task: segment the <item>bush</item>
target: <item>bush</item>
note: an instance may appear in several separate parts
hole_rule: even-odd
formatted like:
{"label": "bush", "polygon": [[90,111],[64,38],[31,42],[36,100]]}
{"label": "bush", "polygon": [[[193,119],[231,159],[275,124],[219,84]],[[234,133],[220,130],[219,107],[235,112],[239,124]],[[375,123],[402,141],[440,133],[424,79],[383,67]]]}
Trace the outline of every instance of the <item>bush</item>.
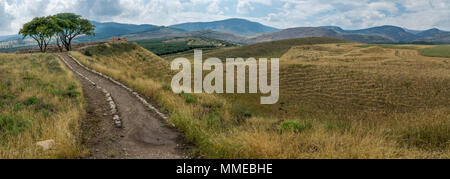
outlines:
{"label": "bush", "polygon": [[81,93],[76,91],[70,90],[66,92],[65,92],[64,96],[71,98],[75,98],[81,94]]}
{"label": "bush", "polygon": [[196,101],[195,97],[191,94],[187,94],[186,93],[185,98],[186,103],[192,104],[190,103],[196,103]]}
{"label": "bush", "polygon": [[299,133],[307,129],[313,128],[311,127],[313,126],[309,123],[302,124],[298,121],[285,121],[280,124],[279,130],[281,133],[288,132],[292,132]]}
{"label": "bush", "polygon": [[39,103],[39,99],[35,97],[31,97],[27,99],[23,102],[24,105],[29,106],[34,104],[38,104]]}
{"label": "bush", "polygon": [[408,128],[405,132],[404,130],[400,140],[402,141],[410,146],[422,148],[431,150],[434,149],[445,149],[449,147],[449,141],[450,137],[449,126],[448,124],[434,124],[432,125],[428,125],[412,128]]}
{"label": "bush", "polygon": [[19,133],[24,131],[30,127],[30,122],[24,119],[20,116],[15,116],[0,114],[0,136],[15,135],[19,134]]}

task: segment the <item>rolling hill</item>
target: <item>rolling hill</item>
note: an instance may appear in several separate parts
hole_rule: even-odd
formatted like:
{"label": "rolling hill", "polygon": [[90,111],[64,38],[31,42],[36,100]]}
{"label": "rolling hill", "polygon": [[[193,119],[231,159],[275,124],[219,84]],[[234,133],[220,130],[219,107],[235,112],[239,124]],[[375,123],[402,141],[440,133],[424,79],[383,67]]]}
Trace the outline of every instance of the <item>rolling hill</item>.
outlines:
{"label": "rolling hill", "polygon": [[335,30],[325,28],[315,27],[301,27],[299,28],[292,28],[283,30],[276,32],[271,33],[267,33],[251,38],[246,42],[251,43],[255,43],[287,39],[298,38],[315,37],[319,37],[336,38],[355,42],[368,43],[386,43],[393,42],[389,39],[378,35],[350,34],[348,34],[337,32],[341,28],[334,28]]}
{"label": "rolling hill", "polygon": [[232,33],[241,35],[245,36],[249,36],[262,33],[279,31],[278,29],[260,24],[260,23],[250,21],[243,19],[232,18],[234,19],[228,19],[220,21],[208,22],[195,22],[179,24],[170,26],[171,27],[181,29],[188,31],[199,31],[208,30],[224,32]]}
{"label": "rolling hill", "polygon": [[[439,43],[450,43],[450,32],[443,31],[435,28],[423,31],[406,29],[404,28],[393,26],[382,26],[369,28],[365,29],[355,30],[345,30],[339,27],[335,26],[323,26],[320,28],[325,28],[340,33],[347,34],[343,36],[348,36],[348,34],[369,35],[382,37],[390,41],[395,42],[408,42],[421,41]],[[374,41],[380,42],[382,42],[382,38]],[[371,43],[370,41],[365,43]],[[351,40],[350,38],[346,40]]]}
{"label": "rolling hill", "polygon": [[158,26],[146,24],[142,25],[129,24],[125,24],[112,22],[107,22],[103,23],[94,21],[91,21],[92,24],[96,26],[95,32],[95,36],[91,36],[81,37],[76,40],[81,41],[95,41],[108,39],[112,37],[119,36],[123,36],[129,34],[148,30],[152,29],[159,28]]}
{"label": "rolling hill", "polygon": [[246,58],[253,57],[257,58],[262,57],[267,58],[271,57],[276,58],[280,57],[285,53],[293,46],[305,45],[318,44],[341,43],[347,43],[348,41],[332,38],[326,38],[313,37],[309,38],[301,38],[282,40],[273,41],[254,44],[240,47],[216,50],[209,53],[204,54],[204,58],[212,57],[216,57],[222,59],[230,58],[234,57],[235,58],[239,57]]}
{"label": "rolling hill", "polygon": [[210,30],[198,31],[187,32],[182,30],[168,27],[161,27],[146,31],[130,34],[125,36],[130,40],[135,41],[139,40],[162,39],[167,39],[187,37],[201,37],[220,40],[236,43],[246,43],[246,38],[242,36],[230,33],[214,31]]}

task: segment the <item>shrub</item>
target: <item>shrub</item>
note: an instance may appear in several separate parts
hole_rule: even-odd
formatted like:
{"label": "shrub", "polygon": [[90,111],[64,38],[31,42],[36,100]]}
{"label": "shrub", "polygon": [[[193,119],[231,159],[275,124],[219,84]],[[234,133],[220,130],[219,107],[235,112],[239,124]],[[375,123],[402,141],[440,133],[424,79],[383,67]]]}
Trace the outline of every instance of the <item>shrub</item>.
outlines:
{"label": "shrub", "polygon": [[30,122],[24,119],[20,116],[15,116],[0,114],[0,135],[6,136],[9,135],[16,135],[24,131],[30,127]]}
{"label": "shrub", "polygon": [[187,94],[186,93],[185,98],[186,103],[193,104],[191,103],[196,103],[196,101],[195,97],[191,94]]}
{"label": "shrub", "polygon": [[70,90],[66,92],[65,92],[64,96],[71,98],[75,98],[81,94],[81,93],[77,91]]}
{"label": "shrub", "polygon": [[403,135],[401,137],[401,141],[402,141],[410,146],[412,146],[427,149],[444,149],[449,147],[449,141],[450,137],[449,124],[434,124],[432,125],[427,125],[413,128],[409,128],[405,131],[403,131]]}
{"label": "shrub", "polygon": [[281,133],[288,132],[292,132],[299,133],[304,131],[304,130],[312,128],[312,125],[310,123],[306,123],[302,124],[298,121],[283,121],[280,125],[279,130]]}
{"label": "shrub", "polygon": [[34,104],[38,104],[40,102],[38,98],[34,97],[30,97],[24,101],[23,104],[27,106],[34,105]]}

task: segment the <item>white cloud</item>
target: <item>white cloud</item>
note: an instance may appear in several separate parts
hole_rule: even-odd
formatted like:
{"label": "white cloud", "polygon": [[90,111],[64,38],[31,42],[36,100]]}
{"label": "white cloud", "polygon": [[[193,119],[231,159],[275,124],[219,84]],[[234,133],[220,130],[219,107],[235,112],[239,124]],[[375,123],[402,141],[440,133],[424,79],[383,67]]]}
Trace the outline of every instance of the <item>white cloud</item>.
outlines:
{"label": "white cloud", "polygon": [[247,14],[254,10],[255,9],[253,5],[254,4],[262,4],[264,5],[269,6],[273,3],[272,2],[271,0],[238,0],[237,5],[236,12],[239,14]]}
{"label": "white cloud", "polygon": [[399,0],[395,1],[381,0],[299,0],[68,0],[0,0],[0,35],[13,34],[26,22],[37,16],[45,16],[63,12],[74,12],[92,20],[103,21],[113,21],[125,23],[167,25],[186,22],[199,21],[210,21],[236,17],[242,17],[276,27],[281,28],[309,26],[334,25],[349,29],[354,29],[382,25],[395,25],[413,29],[426,29],[435,27],[450,30],[450,0]]}

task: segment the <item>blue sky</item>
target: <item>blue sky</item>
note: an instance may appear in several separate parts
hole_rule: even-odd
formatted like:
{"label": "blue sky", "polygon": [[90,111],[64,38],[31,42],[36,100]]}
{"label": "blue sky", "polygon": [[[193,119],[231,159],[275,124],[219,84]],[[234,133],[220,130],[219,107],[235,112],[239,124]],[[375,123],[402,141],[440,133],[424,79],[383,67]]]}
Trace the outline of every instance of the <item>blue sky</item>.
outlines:
{"label": "blue sky", "polygon": [[142,24],[168,25],[186,22],[222,20],[228,18],[244,18],[279,28],[332,25],[340,26],[346,29],[356,29],[382,25],[394,25],[421,30],[432,28],[438,28],[450,31],[450,0],[398,0],[394,1],[382,0],[68,0],[0,0],[0,35],[15,34],[22,24],[37,16],[44,16],[62,12],[74,12],[92,20],[103,21],[112,21],[125,23]]}

